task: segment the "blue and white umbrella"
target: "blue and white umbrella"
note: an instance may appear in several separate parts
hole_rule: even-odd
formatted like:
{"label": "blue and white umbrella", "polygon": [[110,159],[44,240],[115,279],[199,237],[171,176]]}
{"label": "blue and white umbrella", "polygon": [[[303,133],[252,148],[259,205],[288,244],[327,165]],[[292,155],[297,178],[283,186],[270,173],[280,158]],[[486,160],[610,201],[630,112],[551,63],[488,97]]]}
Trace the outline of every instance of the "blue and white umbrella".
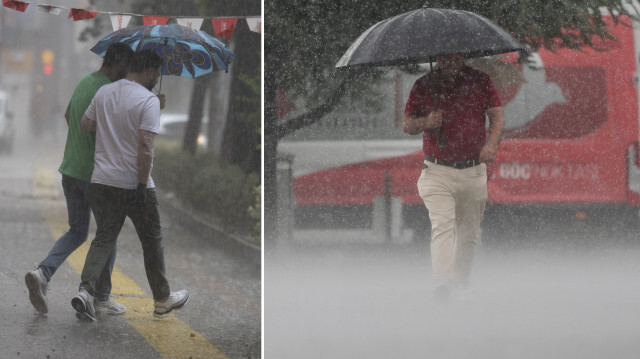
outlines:
{"label": "blue and white umbrella", "polygon": [[194,78],[199,76],[218,71],[227,71],[229,65],[236,56],[222,42],[202,31],[189,28],[176,24],[168,25],[146,25],[118,30],[102,39],[90,50],[103,57],[111,44],[118,42],[126,43],[135,51],[150,49],[156,52],[163,60],[162,74]]}

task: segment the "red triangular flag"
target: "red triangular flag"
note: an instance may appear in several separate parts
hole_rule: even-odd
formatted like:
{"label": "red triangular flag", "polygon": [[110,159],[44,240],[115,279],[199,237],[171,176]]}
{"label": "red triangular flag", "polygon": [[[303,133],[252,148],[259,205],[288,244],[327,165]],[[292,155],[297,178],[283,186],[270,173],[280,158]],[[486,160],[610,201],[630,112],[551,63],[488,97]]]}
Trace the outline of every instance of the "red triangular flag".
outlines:
{"label": "red triangular flag", "polygon": [[166,25],[169,19],[168,17],[148,16],[143,16],[143,21],[144,25]]}
{"label": "red triangular flag", "polygon": [[18,11],[25,12],[29,4],[29,3],[21,1],[15,0],[2,0],[4,6]]}
{"label": "red triangular flag", "polygon": [[91,19],[97,17],[98,13],[99,12],[91,12],[87,10],[83,9],[72,8],[70,11],[68,18],[73,18],[74,21],[84,20]]}
{"label": "red triangular flag", "polygon": [[232,36],[234,30],[238,19],[236,18],[215,18],[211,20],[215,34],[224,38],[230,40]]}

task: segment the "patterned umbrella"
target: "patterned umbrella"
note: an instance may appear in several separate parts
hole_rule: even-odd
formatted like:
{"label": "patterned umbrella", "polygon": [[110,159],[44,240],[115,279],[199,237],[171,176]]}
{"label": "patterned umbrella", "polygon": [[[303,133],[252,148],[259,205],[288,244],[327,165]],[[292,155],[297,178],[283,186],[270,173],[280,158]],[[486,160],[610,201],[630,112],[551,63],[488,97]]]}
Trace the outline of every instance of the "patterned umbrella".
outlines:
{"label": "patterned umbrella", "polygon": [[151,49],[157,53],[163,60],[162,74],[194,78],[209,73],[222,70],[226,71],[230,63],[236,56],[220,41],[200,30],[195,30],[176,24],[169,25],[146,25],[118,30],[99,41],[91,50],[100,56],[104,56],[110,45],[117,42],[121,42],[127,44],[135,51]]}

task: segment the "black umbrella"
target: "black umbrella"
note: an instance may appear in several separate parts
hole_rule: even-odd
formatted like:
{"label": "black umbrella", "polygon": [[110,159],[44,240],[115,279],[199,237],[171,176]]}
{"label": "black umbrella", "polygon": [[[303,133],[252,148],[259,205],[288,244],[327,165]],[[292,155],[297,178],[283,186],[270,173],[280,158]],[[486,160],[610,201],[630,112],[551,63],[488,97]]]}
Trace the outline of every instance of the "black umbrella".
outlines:
{"label": "black umbrella", "polygon": [[488,19],[474,13],[460,10],[421,8],[421,9],[402,14],[382,21],[372,26],[353,43],[336,65],[336,67],[375,66],[389,66],[430,62],[435,60],[435,56],[462,53],[470,57],[480,57],[525,49],[511,35]]}
{"label": "black umbrella", "polygon": [[[357,67],[389,66],[433,62],[436,56],[461,53],[469,57],[479,57],[515,51],[525,48],[504,30],[489,20],[472,12],[448,9],[434,9],[423,7],[421,9],[398,15],[375,24],[362,34],[349,48],[336,65],[336,68]],[[445,145],[439,140],[439,145]]]}

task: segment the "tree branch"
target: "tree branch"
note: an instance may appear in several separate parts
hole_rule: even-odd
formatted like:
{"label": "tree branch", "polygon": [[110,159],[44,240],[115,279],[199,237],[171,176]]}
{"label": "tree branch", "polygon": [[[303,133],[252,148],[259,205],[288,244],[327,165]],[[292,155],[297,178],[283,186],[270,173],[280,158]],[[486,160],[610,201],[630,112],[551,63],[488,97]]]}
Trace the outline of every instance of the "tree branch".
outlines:
{"label": "tree branch", "polygon": [[346,86],[349,81],[349,76],[343,78],[342,82],[338,86],[332,95],[327,98],[321,105],[304,114],[289,120],[282,124],[276,125],[273,132],[277,137],[279,139],[288,135],[300,129],[310,125],[319,120],[334,109],[343,97],[344,95]]}

